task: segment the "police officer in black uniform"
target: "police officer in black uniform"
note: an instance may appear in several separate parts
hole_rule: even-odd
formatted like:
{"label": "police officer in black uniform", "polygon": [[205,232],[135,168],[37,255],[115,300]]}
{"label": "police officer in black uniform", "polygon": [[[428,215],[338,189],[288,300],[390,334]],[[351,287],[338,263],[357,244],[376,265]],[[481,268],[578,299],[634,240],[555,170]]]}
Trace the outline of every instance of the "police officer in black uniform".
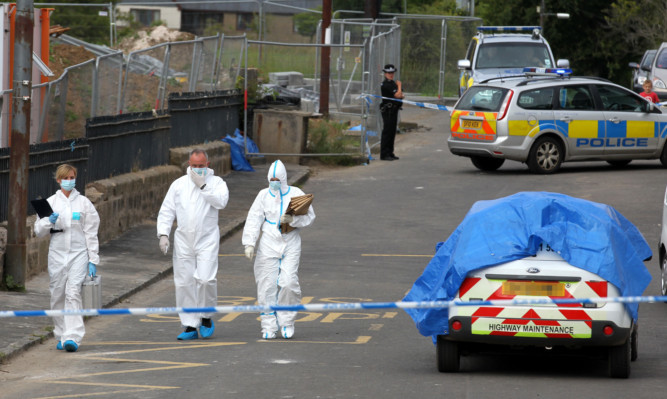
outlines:
{"label": "police officer in black uniform", "polygon": [[397,70],[393,64],[386,64],[383,69],[385,79],[381,85],[381,94],[383,98],[380,108],[383,121],[383,127],[381,139],[381,160],[391,161],[400,159],[394,153],[394,142],[396,133],[398,112],[402,105],[402,102],[389,100],[388,98],[404,99],[400,81],[394,81],[394,74]]}

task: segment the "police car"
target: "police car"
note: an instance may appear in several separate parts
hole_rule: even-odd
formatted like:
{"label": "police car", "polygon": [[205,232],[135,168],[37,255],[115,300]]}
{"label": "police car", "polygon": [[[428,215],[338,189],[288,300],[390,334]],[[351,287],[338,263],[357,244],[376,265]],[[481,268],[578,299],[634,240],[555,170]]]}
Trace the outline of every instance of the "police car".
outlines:
{"label": "police car", "polygon": [[526,163],[532,172],[544,174],[555,173],[564,162],[603,160],[616,167],[624,166],[636,159],[659,159],[667,168],[667,116],[661,109],[630,90],[600,78],[572,77],[570,69],[538,68],[524,68],[524,76],[511,78],[491,78],[478,83],[466,91],[451,110],[449,146],[451,153],[470,158],[474,166],[481,170],[490,171],[498,169],[507,159]]}
{"label": "police car", "polygon": [[459,97],[472,85],[493,77],[510,76],[522,73],[524,67],[538,67],[551,68],[556,67],[569,68],[569,61],[564,59],[554,62],[554,57],[548,43],[541,34],[541,27],[537,26],[478,26],[476,35],[472,38],[466,53],[466,58],[458,61],[458,70],[460,68]]}

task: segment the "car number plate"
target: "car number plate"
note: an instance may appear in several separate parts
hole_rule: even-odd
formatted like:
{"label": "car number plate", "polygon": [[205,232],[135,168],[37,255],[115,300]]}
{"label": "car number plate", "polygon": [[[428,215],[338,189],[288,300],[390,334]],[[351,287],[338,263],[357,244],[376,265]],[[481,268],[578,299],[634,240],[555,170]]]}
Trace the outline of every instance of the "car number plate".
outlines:
{"label": "car number plate", "polygon": [[481,126],[481,121],[473,120],[462,120],[462,127],[464,128],[479,129]]}
{"label": "car number plate", "polygon": [[559,297],[563,297],[565,294],[565,287],[564,283],[558,282],[534,281],[516,281],[511,280],[502,282],[502,295],[540,296]]}

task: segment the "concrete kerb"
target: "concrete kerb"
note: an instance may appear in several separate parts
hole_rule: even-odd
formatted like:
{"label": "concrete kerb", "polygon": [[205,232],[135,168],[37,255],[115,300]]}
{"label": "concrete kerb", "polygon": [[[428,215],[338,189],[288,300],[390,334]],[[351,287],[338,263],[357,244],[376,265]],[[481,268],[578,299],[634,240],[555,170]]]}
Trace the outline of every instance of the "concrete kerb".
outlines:
{"label": "concrete kerb", "polygon": [[[32,318],[24,324],[36,324],[21,337],[0,348],[0,364],[4,364],[25,351],[54,337],[50,318]],[[122,302],[133,295],[172,274],[173,270],[171,258],[158,261],[164,264],[152,277],[131,286],[124,287],[123,291],[115,295],[104,303],[103,308],[109,308]],[[220,237],[221,242],[229,238],[242,228],[245,223],[245,214],[232,218],[230,222],[220,228]],[[310,170],[307,168],[290,173],[287,182],[291,185],[302,185],[307,181],[310,175]],[[43,273],[34,279],[46,280],[34,283],[48,286],[48,273]],[[147,228],[151,224],[144,224],[133,229]],[[8,322],[0,326],[0,333],[7,326]],[[122,240],[125,236],[121,237],[106,244],[105,246],[118,240]],[[232,186],[229,191],[234,191]],[[227,176],[222,176],[227,180]]]}

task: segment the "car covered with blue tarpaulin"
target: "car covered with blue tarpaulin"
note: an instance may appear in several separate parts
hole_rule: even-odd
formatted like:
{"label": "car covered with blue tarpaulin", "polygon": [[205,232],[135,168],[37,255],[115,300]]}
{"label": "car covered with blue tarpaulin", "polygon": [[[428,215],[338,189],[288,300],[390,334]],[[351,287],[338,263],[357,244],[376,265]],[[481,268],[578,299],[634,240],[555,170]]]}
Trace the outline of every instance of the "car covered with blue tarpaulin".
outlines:
{"label": "car covered with blue tarpaulin", "polygon": [[[460,224],[446,241],[437,245],[436,253],[403,301],[482,301],[510,299],[570,299],[642,295],[652,278],[644,264],[652,255],[649,245],[635,226],[611,206],[550,192],[522,192],[503,198],[476,202]],[[638,304],[604,303],[526,304],[506,306],[457,306],[450,308],[406,309],[422,335],[432,337],[437,346],[439,371],[459,371],[459,350],[475,349],[486,344],[551,348],[555,347],[576,348],[591,346],[609,348],[611,376],[628,377],[630,358],[636,359],[636,340]]]}

